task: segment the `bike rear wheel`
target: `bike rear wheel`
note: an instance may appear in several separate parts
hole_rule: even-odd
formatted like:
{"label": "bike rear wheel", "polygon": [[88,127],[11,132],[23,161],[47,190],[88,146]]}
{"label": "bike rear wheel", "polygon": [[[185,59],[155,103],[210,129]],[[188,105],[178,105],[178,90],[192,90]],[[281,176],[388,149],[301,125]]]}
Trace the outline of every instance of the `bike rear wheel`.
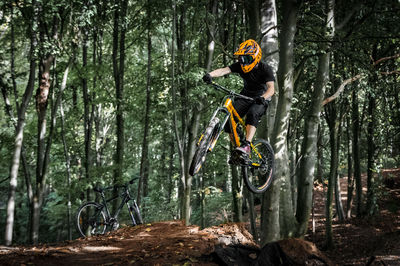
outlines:
{"label": "bike rear wheel", "polygon": [[103,205],[99,204],[95,202],[87,202],[81,206],[78,210],[76,217],[76,225],[78,233],[83,237],[97,235],[101,235],[105,233],[107,228],[106,223],[106,213],[104,212]]}
{"label": "bike rear wheel", "polygon": [[260,139],[253,142],[254,150],[252,147],[249,157],[249,162],[245,165],[242,166],[242,172],[245,183],[249,190],[254,193],[262,193],[266,191],[271,185],[273,180],[274,168],[274,153],[272,147],[266,140]]}
{"label": "bike rear wheel", "polygon": [[214,141],[216,141],[217,135],[220,127],[220,123],[218,117],[214,117],[210,122],[208,126],[204,132],[201,136],[199,142],[198,141],[197,147],[189,169],[189,174],[193,176],[199,172],[203,163],[204,163],[207,154],[211,146],[215,145]]}

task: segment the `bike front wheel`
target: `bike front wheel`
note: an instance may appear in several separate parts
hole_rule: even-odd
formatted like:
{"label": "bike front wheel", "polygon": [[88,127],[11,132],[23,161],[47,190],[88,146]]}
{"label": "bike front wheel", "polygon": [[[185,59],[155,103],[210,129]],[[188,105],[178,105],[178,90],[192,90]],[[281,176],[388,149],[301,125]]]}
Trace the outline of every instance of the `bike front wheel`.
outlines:
{"label": "bike front wheel", "polygon": [[84,237],[96,235],[101,235],[105,233],[107,228],[106,223],[106,213],[104,212],[103,205],[99,204],[95,202],[87,202],[81,206],[78,210],[76,217],[76,224],[77,230],[80,235]]}
{"label": "bike front wheel", "polygon": [[130,213],[133,225],[136,225],[143,224],[143,220],[141,215],[140,212],[139,208],[135,200],[132,205],[131,207],[130,205]]}
{"label": "bike front wheel", "polygon": [[217,139],[217,137],[220,125],[219,119],[215,116],[210,122],[208,126],[204,132],[201,136],[197,144],[197,148],[196,150],[189,169],[189,173],[192,177],[193,176],[199,172],[203,163],[204,163],[207,153],[211,147],[215,145],[215,143],[214,143]]}
{"label": "bike front wheel", "polygon": [[274,154],[273,150],[271,146],[266,140],[261,139],[253,142],[253,146],[250,154],[248,163],[242,166],[242,172],[245,183],[249,190],[254,193],[262,193],[266,191],[271,185],[273,180],[274,168]]}

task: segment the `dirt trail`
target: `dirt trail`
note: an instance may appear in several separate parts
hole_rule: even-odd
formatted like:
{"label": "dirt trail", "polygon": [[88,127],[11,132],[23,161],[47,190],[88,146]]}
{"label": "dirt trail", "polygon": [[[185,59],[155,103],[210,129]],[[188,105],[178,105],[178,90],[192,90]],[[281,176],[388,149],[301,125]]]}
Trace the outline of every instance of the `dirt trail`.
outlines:
{"label": "dirt trail", "polygon": [[257,247],[250,235],[242,224],[227,224],[200,230],[198,226],[186,226],[180,221],[168,221],[131,227],[126,227],[103,236],[90,237],[85,239],[81,238],[73,241],[68,241],[55,245],[45,245],[37,247],[0,247],[0,265],[108,265],[171,265],[175,264],[208,265],[218,265],[213,263],[211,254],[216,244],[241,244]]}
{"label": "dirt trail", "polygon": [[[254,242],[252,237],[246,229],[249,225],[232,223],[208,228],[200,230],[198,226],[186,226],[180,221],[166,221],[132,227],[126,227],[106,235],[64,242],[52,245],[9,247],[0,246],[0,265],[115,265],[218,265],[215,258],[216,250],[224,246],[228,255],[227,245],[246,246],[243,250],[233,249],[234,253],[244,254],[251,259],[257,259],[265,255]],[[336,249],[329,251],[321,252],[317,249],[323,250],[325,238],[324,211],[325,198],[323,187],[319,186],[315,188],[316,233],[309,232],[305,239],[315,243],[294,239],[277,242],[279,246],[271,246],[268,251],[283,253],[293,265],[400,265],[400,168],[384,172],[386,186],[383,190],[380,202],[380,215],[370,218],[351,218],[342,223],[335,221],[333,227]],[[342,180],[342,195],[345,202],[347,181]],[[283,258],[278,256],[278,261]]]}
{"label": "dirt trail", "polygon": [[[324,252],[328,257],[339,265],[373,265],[400,265],[400,168],[395,169],[388,169],[382,171],[383,180],[381,186],[381,191],[379,203],[379,214],[375,216],[359,218],[355,217],[356,211],[355,209],[356,203],[353,203],[352,217],[341,223],[335,219],[333,223],[333,231],[335,246],[336,249]],[[311,227],[306,239],[316,244],[319,249],[323,250],[325,243],[325,189],[320,185],[315,188],[315,200],[316,234],[312,234]],[[346,208],[347,198],[347,178],[341,178],[341,192],[344,208]],[[367,192],[366,174],[362,176],[364,192],[364,198]]]}
{"label": "dirt trail", "polygon": [[261,250],[253,240],[252,236],[245,228],[245,224],[230,223],[199,230],[198,226],[186,226],[180,221],[167,221],[133,227],[123,228],[103,236],[83,238],[72,241],[68,241],[54,245],[45,245],[37,247],[16,247],[12,248],[0,247],[0,265],[127,265],[249,265],[259,259],[263,260],[257,265],[275,265],[281,261],[289,261],[291,265],[321,265],[332,265],[327,257],[322,254],[312,243],[303,240],[293,239],[276,242]]}

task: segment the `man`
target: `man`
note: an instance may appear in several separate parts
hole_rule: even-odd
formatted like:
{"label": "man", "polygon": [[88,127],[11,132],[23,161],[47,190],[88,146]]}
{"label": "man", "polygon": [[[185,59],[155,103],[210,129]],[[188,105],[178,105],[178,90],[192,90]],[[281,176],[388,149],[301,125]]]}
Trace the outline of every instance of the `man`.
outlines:
{"label": "man", "polygon": [[237,73],[244,79],[244,87],[240,93],[241,94],[253,98],[254,101],[239,98],[235,100],[233,106],[241,117],[246,116],[246,139],[237,150],[246,155],[250,154],[250,144],[255,134],[257,126],[261,118],[265,114],[271,98],[274,94],[274,77],[271,67],[261,61],[262,52],[260,47],[256,41],[249,39],[242,43],[234,54],[234,55],[238,57],[238,62],[226,67],[217,69],[203,76],[203,80],[207,83],[212,83],[212,78],[219,77],[232,73]]}

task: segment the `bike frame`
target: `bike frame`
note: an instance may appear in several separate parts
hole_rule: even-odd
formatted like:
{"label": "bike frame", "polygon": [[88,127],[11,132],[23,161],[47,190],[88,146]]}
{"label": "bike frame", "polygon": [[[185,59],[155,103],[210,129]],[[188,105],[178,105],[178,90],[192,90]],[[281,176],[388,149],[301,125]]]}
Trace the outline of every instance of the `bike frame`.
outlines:
{"label": "bike frame", "polygon": [[[131,217],[132,223],[133,225],[137,225],[135,220],[131,209],[128,202],[132,199],[130,196],[129,191],[127,186],[124,186],[125,190],[121,197],[119,195],[109,199],[106,199],[103,191],[100,192],[102,200],[102,207],[104,207],[106,211],[107,219],[107,223],[109,223],[111,219],[116,219],[118,216],[124,205],[126,204]],[[111,215],[111,213],[109,210],[107,203],[117,199],[118,198],[122,198],[122,200],[114,215]]]}
{"label": "bike frame", "polygon": [[[224,97],[222,106],[219,106],[213,114],[211,118],[209,123],[220,113],[224,113],[224,117],[221,124],[220,128],[213,141],[208,149],[209,152],[211,152],[215,146],[217,141],[227,122],[229,121],[232,134],[231,143],[236,147],[240,147],[240,138],[238,133],[237,128],[239,124],[243,127],[244,133],[246,136],[246,126],[244,121],[239,115],[233,105],[233,99],[231,98],[237,97],[241,97],[246,99],[253,100],[252,98],[237,94],[217,84],[212,83],[213,86],[218,89],[228,93],[228,95]],[[256,153],[259,158],[262,158],[261,154],[257,150],[255,146],[251,142],[250,144],[252,149]],[[198,142],[199,144],[205,133],[203,133],[200,138]],[[259,164],[253,163],[252,166],[259,166]]]}

